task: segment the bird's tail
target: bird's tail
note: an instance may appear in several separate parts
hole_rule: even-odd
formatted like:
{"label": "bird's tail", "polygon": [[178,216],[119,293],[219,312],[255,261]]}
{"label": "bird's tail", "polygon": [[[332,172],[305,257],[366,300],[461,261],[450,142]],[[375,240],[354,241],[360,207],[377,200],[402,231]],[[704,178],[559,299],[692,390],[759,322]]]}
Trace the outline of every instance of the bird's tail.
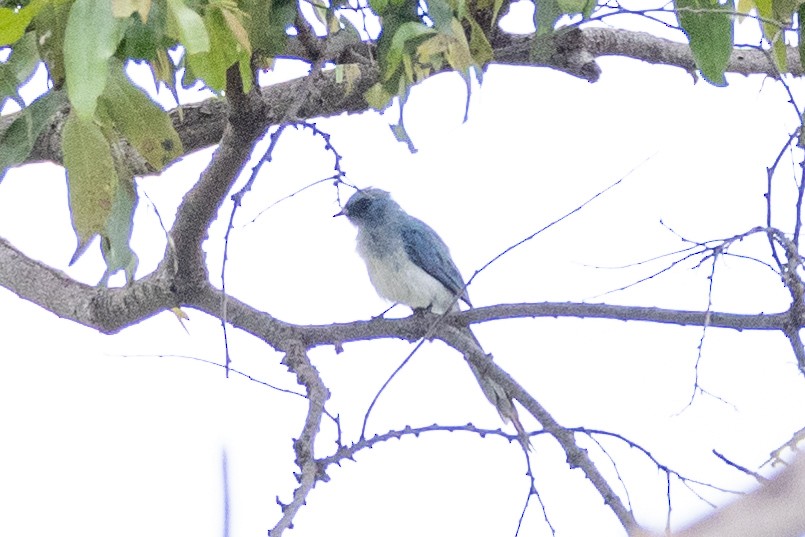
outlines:
{"label": "bird's tail", "polygon": [[[487,399],[495,406],[504,423],[512,422],[517,432],[519,441],[526,452],[532,449],[528,434],[520,421],[518,412],[513,402],[512,397],[498,382],[481,373],[478,369],[471,361],[467,360],[470,367]],[[465,332],[476,344],[483,353],[483,349],[477,339],[468,327]]]}

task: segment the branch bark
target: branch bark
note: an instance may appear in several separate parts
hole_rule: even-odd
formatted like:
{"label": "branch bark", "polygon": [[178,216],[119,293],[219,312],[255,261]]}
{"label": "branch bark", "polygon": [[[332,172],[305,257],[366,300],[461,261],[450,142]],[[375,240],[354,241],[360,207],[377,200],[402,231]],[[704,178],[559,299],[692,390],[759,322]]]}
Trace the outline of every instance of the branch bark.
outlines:
{"label": "branch bark", "polygon": [[[677,67],[694,74],[695,68],[691,52],[687,44],[640,32],[609,28],[583,28],[559,32],[540,44],[540,50],[553,51],[535,56],[536,35],[516,35],[497,32],[492,44],[494,55],[492,64],[543,67],[559,70],[591,82],[597,81],[602,71],[595,60],[608,56],[622,56],[654,64]],[[314,72],[308,76],[262,88],[261,94],[264,112],[254,117],[257,125],[264,131],[280,122],[294,102],[294,96],[305,89],[307,77],[312,77],[312,94],[316,97],[307,99],[295,116],[300,119],[306,119],[367,111],[370,107],[363,96],[366,90],[379,80],[379,69],[373,61],[375,44],[336,34],[337,38],[321,39],[322,58],[311,58],[308,49],[292,38],[283,57],[311,63],[336,61],[353,65],[348,80],[338,81],[334,70]],[[200,103],[182,106],[172,111],[171,115],[186,154],[220,143],[230,113],[229,106],[223,99],[213,98]],[[735,49],[726,71],[742,75],[759,74],[776,77],[778,73],[766,52],[758,49]],[[61,113],[39,138],[26,162],[49,161],[60,163],[60,136],[63,119]],[[803,74],[797,49],[788,47],[790,74],[798,76]],[[18,115],[11,114],[0,118],[0,137]]]}
{"label": "branch bark", "polygon": [[[172,289],[177,283],[176,278],[158,271],[136,281],[128,287],[108,289],[93,287],[74,280],[62,272],[29,257],[0,237],[0,286],[60,317],[107,334],[113,334],[174,306],[189,307],[219,318],[224,298],[223,292],[206,282],[195,282],[193,294],[180,299]],[[414,315],[400,319],[377,319],[322,325],[298,325],[285,322],[254,308],[232,296],[227,296],[227,322],[261,339],[276,349],[283,350],[288,339],[299,338],[306,346],[337,345],[347,342],[386,338],[396,338],[412,341],[422,336],[433,321],[431,316]],[[590,318],[670,324],[682,326],[704,326],[708,312],[680,310],[649,307],[583,303],[531,303],[503,304],[478,308],[456,314],[456,322],[474,324],[503,319],[548,317],[553,318]],[[769,314],[736,314],[710,311],[708,327],[740,330],[784,331],[791,320],[788,312]]]}

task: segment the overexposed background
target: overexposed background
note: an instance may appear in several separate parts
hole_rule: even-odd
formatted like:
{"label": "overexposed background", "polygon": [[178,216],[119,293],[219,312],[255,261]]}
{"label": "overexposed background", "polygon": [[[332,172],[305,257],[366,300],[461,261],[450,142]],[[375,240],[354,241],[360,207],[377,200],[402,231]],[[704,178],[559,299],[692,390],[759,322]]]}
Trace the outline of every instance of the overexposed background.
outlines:
{"label": "overexposed background", "polygon": [[[758,77],[728,76],[729,88],[714,88],[679,70],[604,57],[601,80],[593,85],[547,69],[492,66],[472,93],[469,120],[463,123],[465,85],[457,75],[438,75],[414,90],[406,109],[406,126],[419,151],[412,155],[387,129],[397,110],[318,120],[319,128],[331,134],[350,183],[387,189],[408,212],[425,220],[441,234],[467,279],[498,252],[561,216],[623,176],[623,182],[573,216],[503,257],[475,279],[469,291],[475,305],[536,301],[588,301],[697,310],[707,309],[710,265],[695,258],[641,285],[599,297],[658,270],[670,260],[619,268],[687,246],[673,231],[693,241],[725,238],[765,223],[766,170],[799,121],[781,85]],[[279,500],[288,503],[295,488],[292,439],[299,435],[307,401],[190,358],[225,361],[220,322],[190,309],[186,333],[172,313],[164,313],[110,337],[73,325],[0,289],[0,535],[220,536],[223,521],[222,454],[226,449],[230,473],[232,536],[264,535],[280,516]],[[715,459],[713,449],[752,469],[802,426],[805,389],[792,352],[782,334],[709,329],[698,368],[700,385],[723,400],[699,394],[689,408],[702,329],[587,319],[534,319],[488,323],[474,328],[486,349],[564,425],[610,430],[638,442],[663,464],[693,479],[733,489],[750,490],[754,482]],[[293,535],[514,535],[530,484],[518,444],[462,432],[437,432],[381,444],[328,471],[332,481],[318,485],[295,520]],[[388,306],[375,295],[354,248],[354,228],[332,215],[339,210],[335,187],[325,182],[265,210],[277,200],[332,173],[332,156],[309,131],[285,131],[271,164],[265,167],[238,213],[230,239],[226,289],[236,297],[283,320],[298,323],[346,322],[378,315]],[[427,343],[386,390],[369,418],[369,433],[436,423],[498,428],[502,425],[458,354],[440,343]],[[97,246],[68,268],[75,242],[68,211],[63,168],[36,163],[10,172],[0,185],[0,235],[31,256],[94,285],[104,266]],[[408,342],[376,341],[314,350],[310,356],[333,394],[326,409],[340,416],[344,443],[358,438],[365,410],[379,387],[411,350]],[[579,472],[569,470],[553,440],[539,436],[532,462],[540,495],[558,535],[621,535],[623,530]],[[768,267],[730,257],[716,265],[712,310],[750,313],[783,311],[790,295]],[[642,454],[618,441],[603,439],[628,489],[639,522],[659,531],[666,525],[666,476]],[[183,158],[162,175],[137,180],[169,227],[181,198],[208,162],[211,149]],[[250,336],[231,331],[232,367],[275,386],[300,391],[278,355]],[[154,269],[164,252],[165,238],[152,204],[141,196],[133,239],[141,277]],[[793,224],[798,155],[786,155],[775,180],[775,224],[786,230]],[[710,512],[710,507],[672,477],[673,528]],[[212,281],[220,283],[223,237],[232,204],[226,204],[205,245]],[[522,535],[551,535],[534,499],[524,517]],[[768,245],[760,235],[736,246],[734,252],[767,257]],[[335,425],[325,419],[317,456],[335,451]],[[304,75],[305,67],[279,61],[268,81]],[[604,472],[616,480],[608,459],[588,440],[580,439]],[[720,505],[733,496],[690,485],[708,500]],[[538,425],[521,411],[528,430]],[[408,315],[400,306],[389,315]]]}

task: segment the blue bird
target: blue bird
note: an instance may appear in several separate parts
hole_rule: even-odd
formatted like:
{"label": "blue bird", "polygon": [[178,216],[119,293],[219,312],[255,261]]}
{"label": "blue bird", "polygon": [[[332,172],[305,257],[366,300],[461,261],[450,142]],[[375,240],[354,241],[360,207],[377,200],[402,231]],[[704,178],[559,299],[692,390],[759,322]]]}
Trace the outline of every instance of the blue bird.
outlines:
{"label": "blue bird", "polygon": [[[415,310],[426,309],[438,314],[459,310],[458,299],[472,307],[464,281],[450,254],[448,247],[435,231],[422,221],[406,213],[390,196],[388,192],[375,188],[369,188],[355,192],[336,216],[346,216],[357,228],[357,251],[366,264],[370,280],[379,295],[389,301],[406,305]],[[528,436],[521,424],[510,394],[495,381],[481,374],[472,362],[467,360],[485,395],[496,408],[504,422],[512,422],[525,449],[530,447]],[[480,343],[467,327],[466,333],[483,353]]]}

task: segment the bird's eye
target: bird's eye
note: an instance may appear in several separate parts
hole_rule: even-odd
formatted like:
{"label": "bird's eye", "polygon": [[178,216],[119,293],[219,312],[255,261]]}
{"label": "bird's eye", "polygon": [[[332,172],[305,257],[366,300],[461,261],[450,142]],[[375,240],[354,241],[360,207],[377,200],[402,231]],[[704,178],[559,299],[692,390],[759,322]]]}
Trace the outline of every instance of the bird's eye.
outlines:
{"label": "bird's eye", "polygon": [[366,198],[363,198],[358,200],[350,207],[349,212],[354,215],[365,215],[369,208],[370,204],[370,200]]}

